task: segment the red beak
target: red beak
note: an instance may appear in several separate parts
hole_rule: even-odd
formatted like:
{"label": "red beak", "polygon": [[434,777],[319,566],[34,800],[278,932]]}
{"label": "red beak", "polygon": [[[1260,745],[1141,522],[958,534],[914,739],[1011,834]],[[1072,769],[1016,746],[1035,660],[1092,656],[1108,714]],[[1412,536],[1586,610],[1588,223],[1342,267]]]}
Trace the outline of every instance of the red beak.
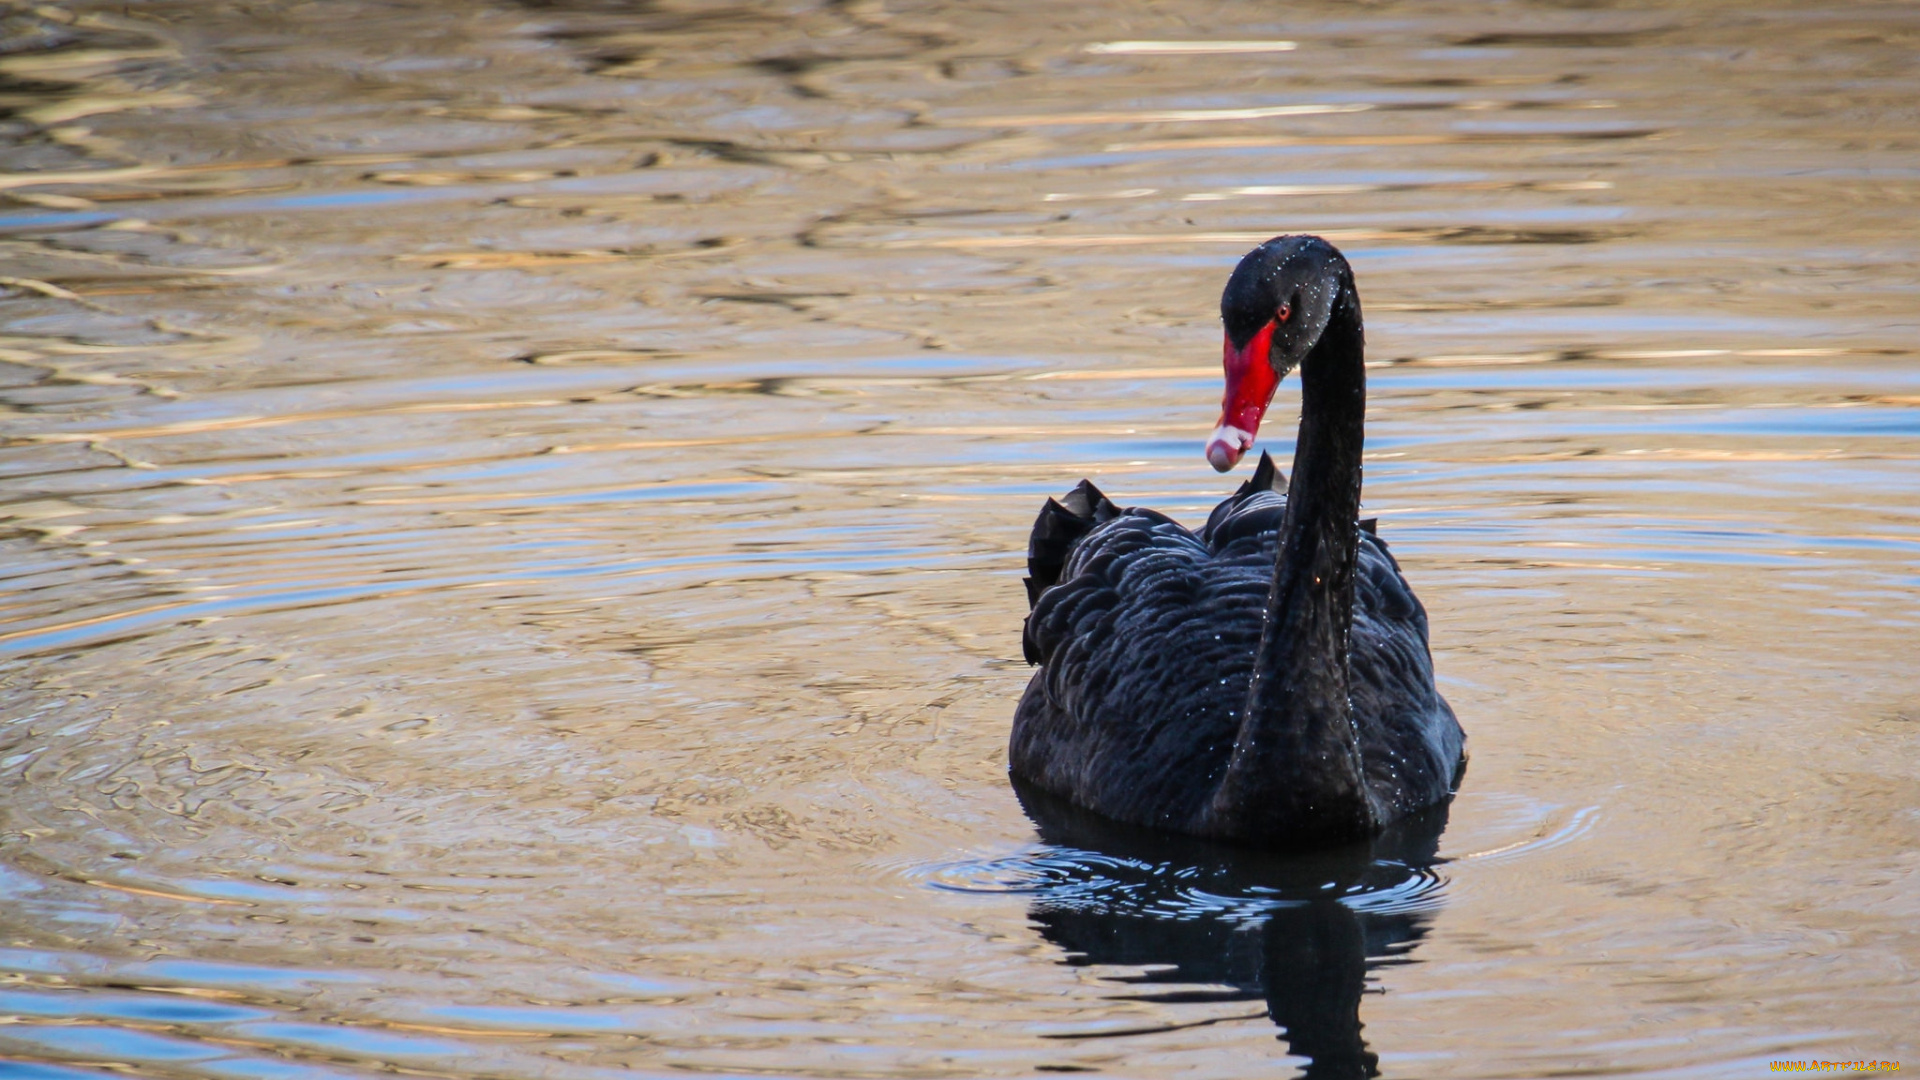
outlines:
{"label": "red beak", "polygon": [[1236,348],[1230,336],[1224,342],[1225,393],[1221,418],[1206,447],[1206,456],[1216,471],[1229,471],[1253,444],[1260,422],[1280,382],[1269,361],[1270,344],[1276,323],[1270,321],[1248,341],[1244,348]]}

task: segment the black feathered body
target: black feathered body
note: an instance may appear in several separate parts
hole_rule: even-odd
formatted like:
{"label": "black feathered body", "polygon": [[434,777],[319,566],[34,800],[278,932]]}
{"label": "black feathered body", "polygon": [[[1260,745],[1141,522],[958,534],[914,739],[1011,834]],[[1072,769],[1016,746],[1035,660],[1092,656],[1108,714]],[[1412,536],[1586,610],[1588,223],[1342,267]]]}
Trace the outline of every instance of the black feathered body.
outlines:
{"label": "black feathered body", "polygon": [[[1286,502],[1277,473],[1264,457],[1256,476],[1217,508],[1197,534],[1152,509],[1118,509],[1088,483],[1042,512],[1030,547],[1030,614],[1023,639],[1029,661],[1039,665],[1016,711],[1010,747],[1012,771],[1040,787],[1117,820],[1190,833],[1210,833],[1207,809],[1235,751],[1274,575]],[[1354,571],[1349,694],[1363,777],[1380,826],[1446,799],[1463,762],[1464,733],[1433,684],[1426,615],[1384,542],[1363,526]],[[1287,846],[1286,836],[1249,838],[1270,846]]]}

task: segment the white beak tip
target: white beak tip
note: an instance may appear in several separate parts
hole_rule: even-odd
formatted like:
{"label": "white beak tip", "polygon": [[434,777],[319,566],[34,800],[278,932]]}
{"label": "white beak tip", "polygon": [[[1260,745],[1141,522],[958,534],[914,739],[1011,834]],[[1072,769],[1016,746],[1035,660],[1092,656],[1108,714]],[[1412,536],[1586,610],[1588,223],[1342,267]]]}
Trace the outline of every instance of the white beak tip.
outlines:
{"label": "white beak tip", "polygon": [[1215,470],[1223,473],[1232,469],[1254,442],[1253,434],[1228,424],[1221,424],[1213,433],[1206,447],[1206,457]]}

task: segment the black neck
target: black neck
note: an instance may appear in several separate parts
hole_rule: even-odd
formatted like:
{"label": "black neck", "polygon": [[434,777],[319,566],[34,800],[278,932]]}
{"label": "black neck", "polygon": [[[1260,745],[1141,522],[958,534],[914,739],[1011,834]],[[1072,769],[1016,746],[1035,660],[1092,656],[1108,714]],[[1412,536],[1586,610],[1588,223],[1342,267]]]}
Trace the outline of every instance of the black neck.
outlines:
{"label": "black neck", "polygon": [[1379,818],[1365,787],[1349,698],[1349,653],[1364,438],[1365,388],[1363,336],[1357,295],[1348,283],[1341,289],[1325,332],[1300,365],[1302,404],[1293,473],[1261,642],[1234,752],[1211,808],[1213,818],[1233,817],[1240,835],[1272,835],[1274,842],[1305,845],[1371,835]]}

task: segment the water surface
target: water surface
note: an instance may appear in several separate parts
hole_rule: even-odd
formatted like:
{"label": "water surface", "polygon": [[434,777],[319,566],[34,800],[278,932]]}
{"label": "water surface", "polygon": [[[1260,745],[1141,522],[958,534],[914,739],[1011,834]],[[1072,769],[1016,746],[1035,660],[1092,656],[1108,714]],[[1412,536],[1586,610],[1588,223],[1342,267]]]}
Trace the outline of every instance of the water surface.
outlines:
{"label": "water surface", "polygon": [[[1920,1059],[1920,811],[1920,363],[1920,11],[1910,5],[1198,4],[1121,5],[202,3],[12,5],[0,17],[0,401],[0,1018],[9,1075],[301,1079],[398,1070],[438,1076],[1334,1076],[1753,1075],[1773,1060]],[[1289,861],[1153,841],[1022,800],[1005,777],[1005,735],[1020,690],[1025,533],[1041,501],[1088,475],[1116,498],[1196,520],[1230,487],[1200,457],[1219,404],[1217,290],[1238,255],[1273,233],[1329,236],[1354,262],[1368,317],[1371,395],[1366,501],[1432,614],[1436,669],[1471,738],[1466,786],[1444,816],[1369,848]],[[1291,381],[1264,441],[1290,454]]]}

